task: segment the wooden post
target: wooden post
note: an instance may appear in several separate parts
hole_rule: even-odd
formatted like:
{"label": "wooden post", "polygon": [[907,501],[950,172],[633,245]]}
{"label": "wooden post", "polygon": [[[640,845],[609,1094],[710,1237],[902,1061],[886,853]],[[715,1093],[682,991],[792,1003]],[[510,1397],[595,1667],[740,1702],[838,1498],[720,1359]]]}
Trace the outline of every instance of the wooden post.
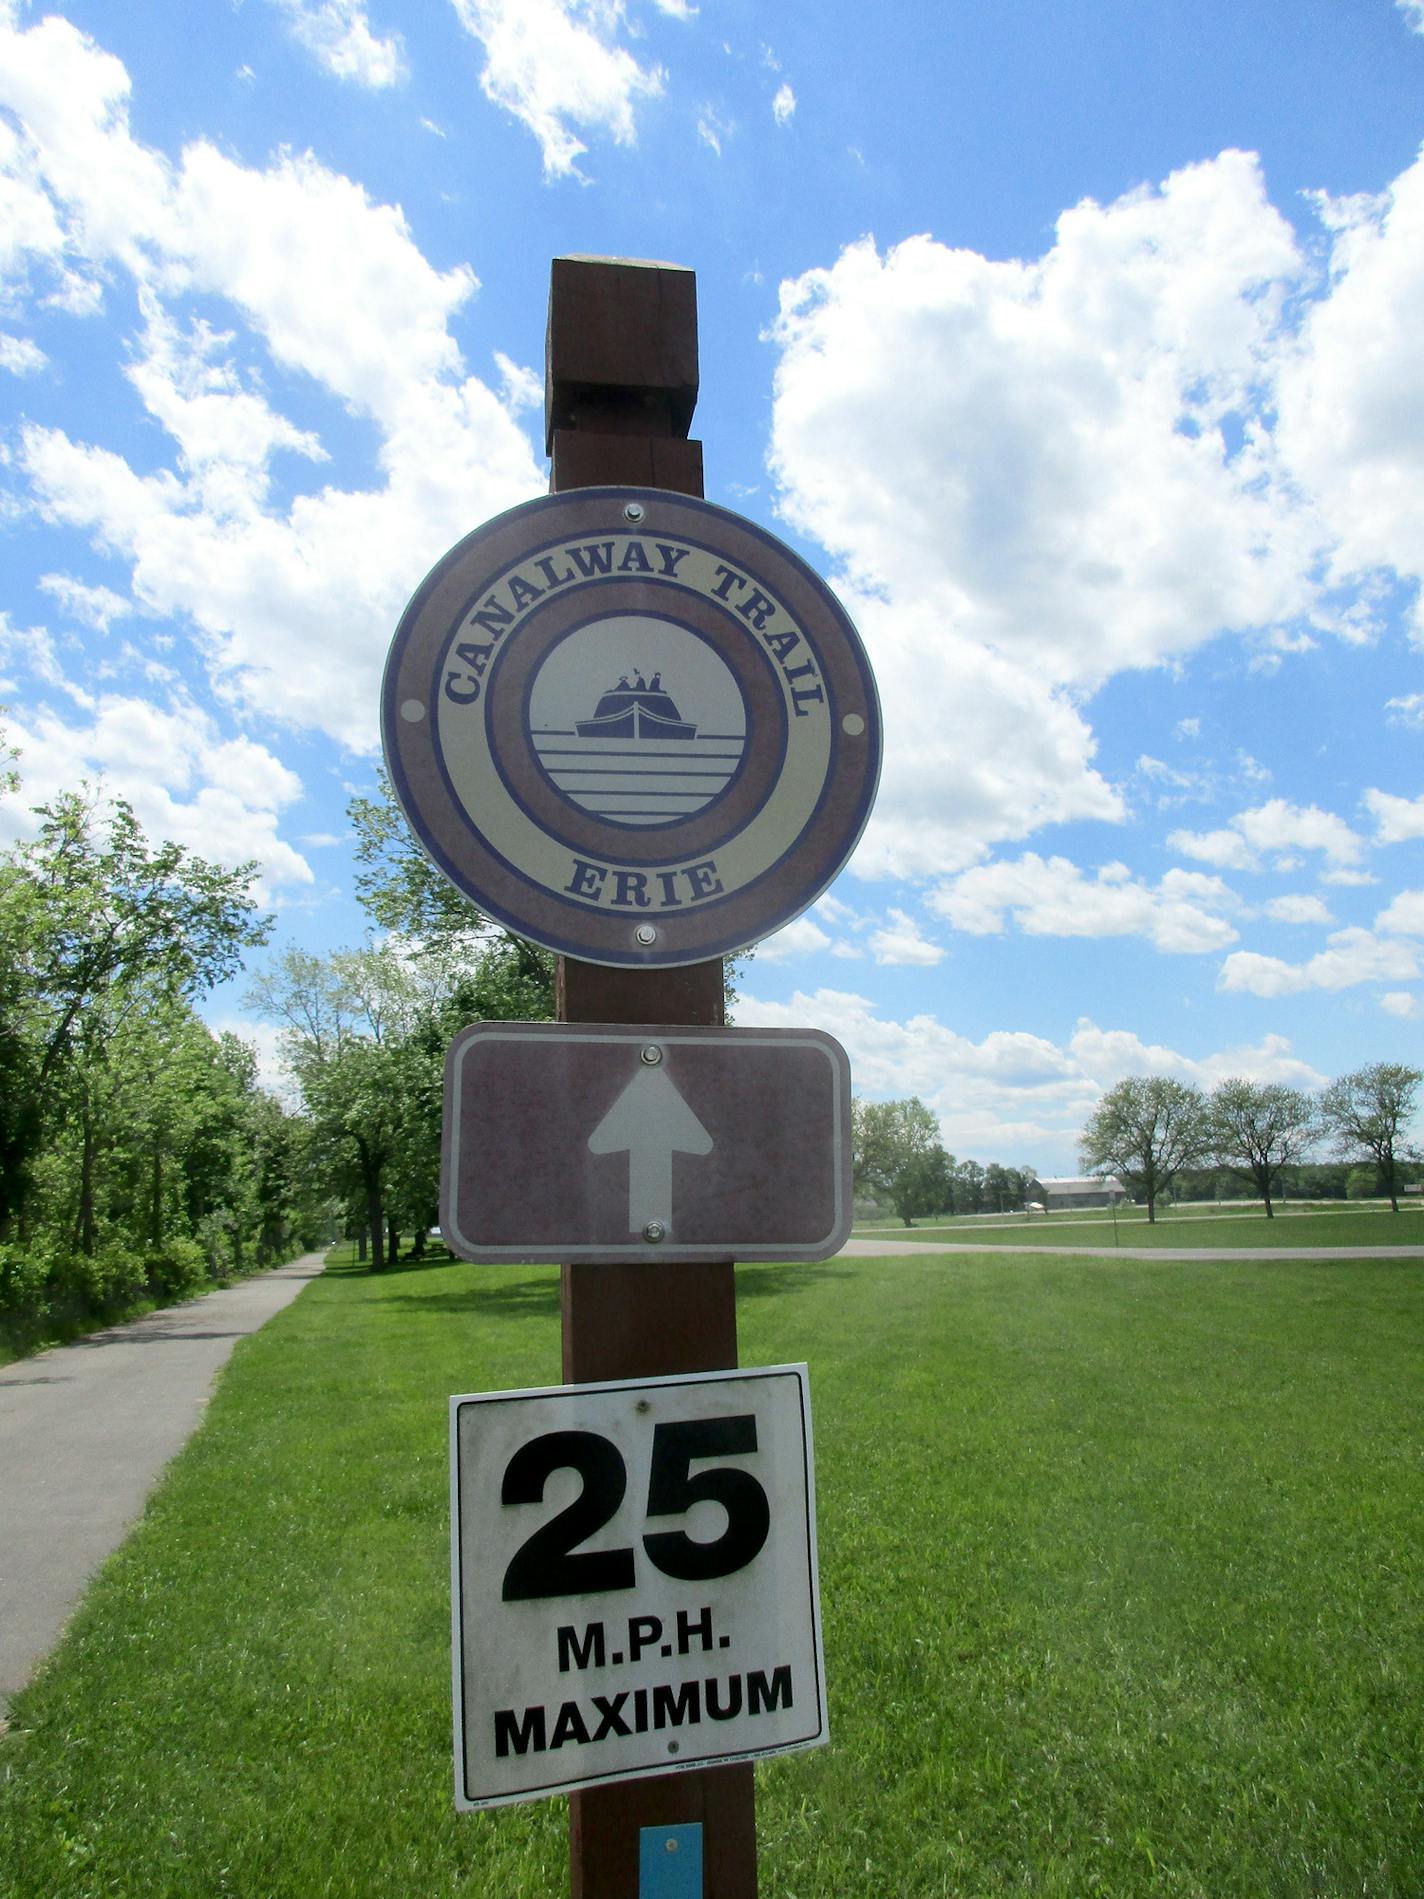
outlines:
{"label": "wooden post", "polygon": [[[688,269],[620,260],[561,258],[553,261],[546,352],[546,436],[553,492],[600,485],[652,486],[699,497],[703,494],[701,443],[687,439],[698,387],[695,275]],[[730,1261],[704,1265],[566,1265],[562,1268],[563,1378],[570,1383],[731,1368],[737,1365],[734,1270]],[[747,1764],[620,1783],[570,1795],[571,1899],[637,1899],[641,1828],[696,1823],[704,1827],[704,1899],[756,1899],[753,1769]],[[721,960],[666,970],[627,970],[560,958],[557,982],[557,1019],[572,1022],[720,1025],[724,1020],[724,974]]]}

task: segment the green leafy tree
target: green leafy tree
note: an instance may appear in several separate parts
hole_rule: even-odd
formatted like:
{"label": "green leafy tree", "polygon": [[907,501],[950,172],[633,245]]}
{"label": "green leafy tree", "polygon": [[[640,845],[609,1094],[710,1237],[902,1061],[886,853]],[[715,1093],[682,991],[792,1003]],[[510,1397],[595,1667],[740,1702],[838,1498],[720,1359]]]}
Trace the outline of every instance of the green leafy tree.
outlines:
{"label": "green leafy tree", "polygon": [[967,1214],[976,1214],[983,1208],[986,1172],[982,1165],[971,1157],[957,1163],[954,1173],[954,1205],[956,1213]]}
{"label": "green leafy tree", "polygon": [[1198,1162],[1211,1146],[1211,1120],[1207,1102],[1201,1091],[1166,1077],[1129,1077],[1120,1082],[1101,1099],[1085,1126],[1079,1142],[1082,1165],[1088,1174],[1115,1172],[1130,1179],[1146,1199],[1149,1223],[1155,1222],[1156,1199],[1169,1188],[1177,1172]]}
{"label": "green leafy tree", "polygon": [[917,1096],[905,1100],[877,1103],[855,1100],[852,1107],[852,1144],[855,1191],[868,1191],[890,1203],[908,1227],[915,1215],[930,1211],[936,1181],[943,1179],[946,1158],[939,1144],[937,1117]]}
{"label": "green leafy tree", "polygon": [[94,1190],[100,1131],[97,1115],[111,1040],[130,1019],[171,1002],[190,1003],[238,970],[245,952],[266,940],[271,920],[261,917],[250,894],[254,865],[225,870],[170,842],[150,846],[129,804],[75,792],[39,809],[38,835],[13,849],[0,867],[0,950],[8,969],[0,989],[0,1057],[10,1083],[0,1125],[6,1179],[0,1187],[0,1221],[22,1224],[36,1151],[67,1123],[79,1129],[78,1239],[83,1253],[92,1254],[95,1237]]}
{"label": "green leafy tree", "polygon": [[1310,1096],[1281,1084],[1264,1084],[1234,1076],[1220,1083],[1210,1095],[1211,1144],[1217,1164],[1251,1183],[1262,1200],[1267,1218],[1274,1218],[1272,1199],[1284,1168],[1300,1164],[1318,1136],[1318,1120],[1315,1104]]}
{"label": "green leafy tree", "polygon": [[248,1006],[283,1025],[282,1054],[299,1089],[313,1129],[312,1156],[325,1170],[334,1191],[359,1202],[369,1240],[372,1271],[384,1270],[388,1251],[388,1198],[391,1164],[411,1110],[411,1066],[404,1045],[411,1025],[412,983],[390,946],[322,959],[294,948],[256,978],[248,997]]}
{"label": "green leafy tree", "polygon": [[1406,1134],[1415,1112],[1424,1071],[1403,1064],[1382,1062],[1369,1065],[1336,1080],[1322,1093],[1319,1118],[1340,1155],[1373,1163],[1380,1186],[1397,1214],[1401,1163],[1415,1155]]}

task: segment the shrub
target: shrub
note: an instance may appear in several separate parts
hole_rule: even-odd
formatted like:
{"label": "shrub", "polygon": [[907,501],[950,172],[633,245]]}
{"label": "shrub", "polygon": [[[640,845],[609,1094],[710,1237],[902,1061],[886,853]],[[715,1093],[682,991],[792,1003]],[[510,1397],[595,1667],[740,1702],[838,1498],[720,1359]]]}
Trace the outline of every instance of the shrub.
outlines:
{"label": "shrub", "polygon": [[161,1301],[180,1298],[192,1292],[204,1283],[207,1277],[207,1263],[202,1246],[196,1241],[188,1239],[171,1239],[160,1248],[148,1251],[144,1256],[142,1266],[148,1289],[154,1298]]}
{"label": "shrub", "polygon": [[33,1331],[45,1310],[46,1300],[47,1262],[14,1245],[0,1245],[0,1327],[7,1333],[27,1334]]}

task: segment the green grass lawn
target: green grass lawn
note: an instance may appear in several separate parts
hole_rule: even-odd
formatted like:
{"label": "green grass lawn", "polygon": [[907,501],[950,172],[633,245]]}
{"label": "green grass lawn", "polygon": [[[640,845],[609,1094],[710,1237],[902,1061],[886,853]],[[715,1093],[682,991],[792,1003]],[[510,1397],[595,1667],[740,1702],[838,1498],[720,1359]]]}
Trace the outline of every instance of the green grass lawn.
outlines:
{"label": "green grass lawn", "polygon": [[[984,1254],[746,1268],[739,1273],[743,1362],[810,1361],[816,1438],[822,1589],[833,1744],[759,1768],[760,1889],[770,1899],[1193,1895],[1198,1899],[1415,1899],[1424,1889],[1424,1578],[1423,1267],[1413,1262],[1172,1264]],[[446,1395],[557,1378],[557,1273],[459,1266],[327,1275],[235,1356],[197,1437],[176,1462],[135,1535],[104,1572],[52,1663],[16,1702],[0,1753],[0,1888],[17,1899],[415,1898],[549,1899],[567,1890],[562,1801],[457,1817],[450,1794]]]}
{"label": "green grass lawn", "polygon": [[1407,1209],[1396,1215],[1343,1206],[1337,1211],[1292,1208],[1269,1219],[1258,1209],[1172,1208],[1149,1224],[1142,1208],[1119,1213],[1116,1229],[1111,1214],[1100,1211],[983,1222],[973,1218],[944,1221],[925,1220],[908,1229],[888,1223],[856,1225],[855,1236],[910,1243],[943,1242],[972,1246],[1110,1247],[1114,1245],[1244,1249],[1258,1247],[1359,1247],[1424,1245],[1424,1209]]}

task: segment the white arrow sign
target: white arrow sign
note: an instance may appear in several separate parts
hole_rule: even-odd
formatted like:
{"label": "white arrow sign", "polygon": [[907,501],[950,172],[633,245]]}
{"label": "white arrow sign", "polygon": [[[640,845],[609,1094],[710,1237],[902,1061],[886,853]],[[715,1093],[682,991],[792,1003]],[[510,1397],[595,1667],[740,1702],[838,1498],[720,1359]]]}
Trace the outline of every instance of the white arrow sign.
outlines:
{"label": "white arrow sign", "polygon": [[629,1082],[587,1141],[593,1154],[629,1153],[629,1231],[639,1233],[655,1222],[669,1232],[672,1225],[672,1153],[708,1154],[714,1141],[667,1075],[659,1067],[644,1067]]}

